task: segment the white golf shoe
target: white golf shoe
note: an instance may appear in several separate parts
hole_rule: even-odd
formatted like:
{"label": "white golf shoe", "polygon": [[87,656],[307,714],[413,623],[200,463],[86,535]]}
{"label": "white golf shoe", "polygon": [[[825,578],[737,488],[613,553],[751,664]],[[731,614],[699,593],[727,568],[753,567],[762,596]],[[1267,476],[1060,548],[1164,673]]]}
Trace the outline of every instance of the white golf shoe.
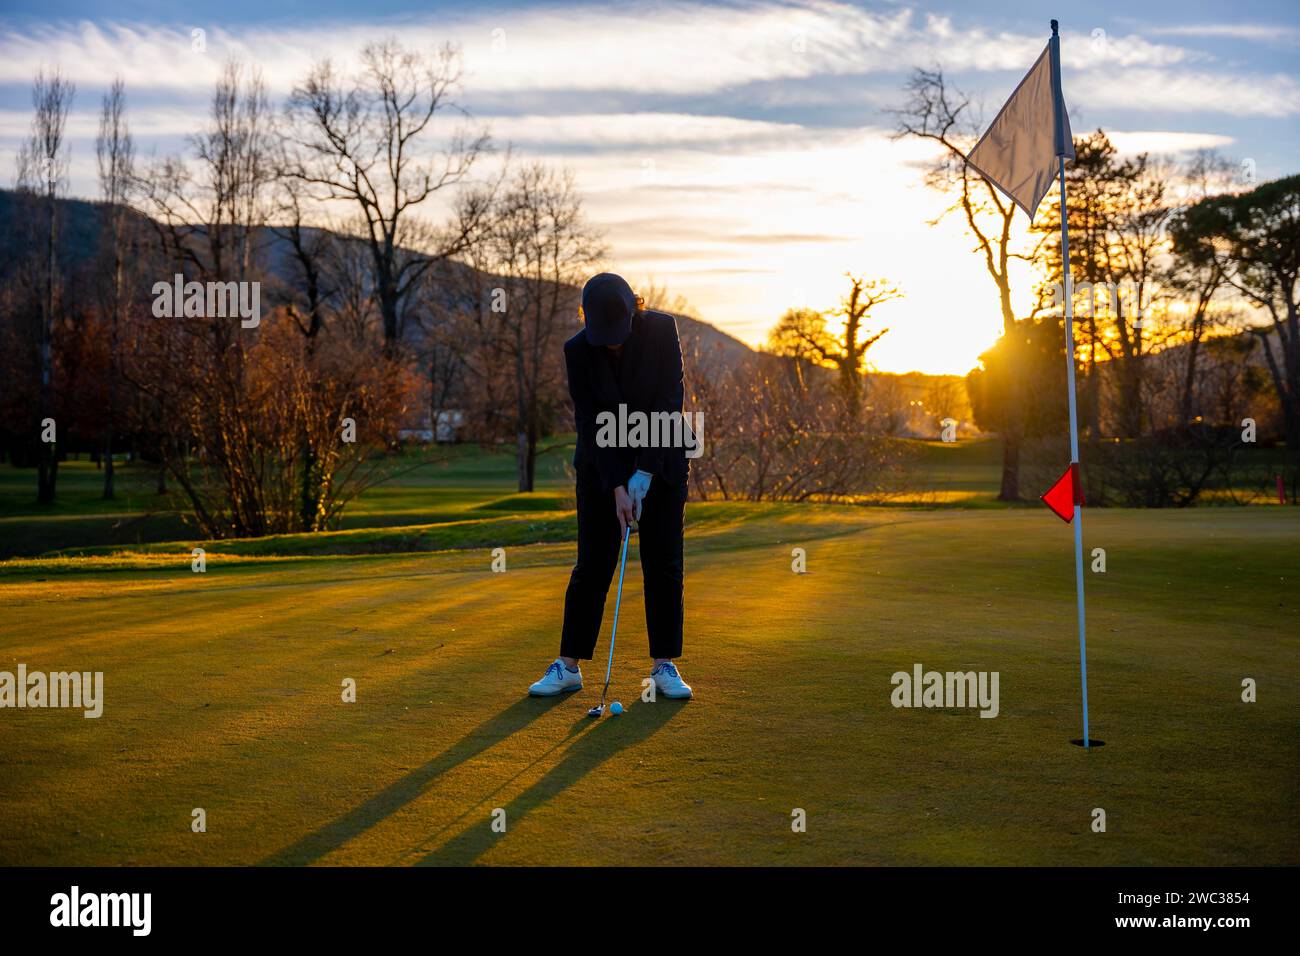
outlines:
{"label": "white golf shoe", "polygon": [[689,699],[693,696],[692,689],[681,677],[672,661],[666,661],[656,665],[651,674],[657,688],[657,692],[670,699]]}
{"label": "white golf shoe", "polygon": [[529,691],[530,696],[553,696],[563,693],[581,689],[583,684],[580,670],[569,671],[562,659],[557,658],[547,669],[542,678],[530,686]]}

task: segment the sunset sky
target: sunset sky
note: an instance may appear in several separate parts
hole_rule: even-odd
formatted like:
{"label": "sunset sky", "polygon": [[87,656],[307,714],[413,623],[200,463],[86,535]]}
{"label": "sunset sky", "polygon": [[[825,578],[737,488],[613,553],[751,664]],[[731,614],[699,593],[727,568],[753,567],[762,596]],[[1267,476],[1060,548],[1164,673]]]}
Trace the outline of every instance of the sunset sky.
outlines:
{"label": "sunset sky", "polygon": [[[1102,126],[1122,150],[1180,154],[1204,146],[1252,163],[1260,181],[1296,172],[1300,165],[1300,19],[1295,2],[1044,4],[1003,0],[967,3],[532,3],[426,4],[310,2],[73,3],[6,0],[0,31],[0,183],[12,184],[16,148],[30,125],[30,82],[38,66],[58,66],[78,84],[71,126],[71,195],[96,197],[94,138],[100,96],[115,74],[126,78],[129,115],[140,155],[174,153],[203,121],[214,78],[229,55],[260,68],[277,103],[318,57],[351,62],[365,40],[390,35],[431,49],[448,39],[463,46],[467,73],[462,103],[502,147],[572,168],[591,218],[606,231],[610,267],[637,283],[652,279],[689,298],[701,317],[754,344],[789,306],[832,307],[843,290],[845,271],[885,277],[901,287],[906,298],[880,307],[876,325],[891,327],[870,357],[881,370],[965,373],[1001,330],[995,291],[958,219],[927,225],[947,203],[921,183],[927,149],[889,139],[910,69],[940,63],[959,86],[981,99],[987,122],[1040,52],[1053,15],[1062,21],[1064,89],[1075,134]],[[1033,273],[1027,266],[1018,287],[1019,305],[1028,308]],[[205,30],[206,51],[191,49],[194,28]]]}

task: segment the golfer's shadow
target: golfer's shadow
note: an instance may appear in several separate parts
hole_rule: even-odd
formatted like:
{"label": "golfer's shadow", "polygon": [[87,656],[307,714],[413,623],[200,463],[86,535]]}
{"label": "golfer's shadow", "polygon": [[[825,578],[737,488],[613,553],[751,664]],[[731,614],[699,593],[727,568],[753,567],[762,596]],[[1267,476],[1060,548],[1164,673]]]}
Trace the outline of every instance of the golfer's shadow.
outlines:
{"label": "golfer's shadow", "polygon": [[495,716],[483,722],[442,753],[338,818],[261,861],[260,865],[302,866],[316,862],[418,798],[440,777],[464,762],[472,759],[522,729],[561,702],[560,697],[544,698],[525,697]]}
{"label": "golfer's shadow", "polygon": [[[583,716],[590,725],[565,752],[560,761],[540,779],[504,806],[508,826],[514,826],[529,812],[543,805],[577,783],[590,772],[620,751],[646,740],[676,715],[684,703],[661,700],[654,704],[636,704],[623,717],[606,717],[597,721]],[[491,830],[489,818],[485,815],[415,864],[420,865],[467,865],[473,863],[502,837]]]}

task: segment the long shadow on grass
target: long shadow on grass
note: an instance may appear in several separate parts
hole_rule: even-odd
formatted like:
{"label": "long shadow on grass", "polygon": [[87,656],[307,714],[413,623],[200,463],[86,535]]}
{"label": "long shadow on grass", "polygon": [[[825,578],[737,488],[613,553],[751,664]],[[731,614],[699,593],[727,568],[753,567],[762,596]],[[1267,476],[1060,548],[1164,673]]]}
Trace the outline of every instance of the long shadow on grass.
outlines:
{"label": "long shadow on grass", "polygon": [[260,861],[260,865],[301,866],[316,862],[419,797],[440,776],[489,749],[506,737],[519,731],[562,701],[562,697],[542,698],[525,697],[475,728],[444,752],[337,819]]}
{"label": "long shadow on grass", "polygon": [[[596,722],[571,745],[558,763],[538,781],[505,805],[506,819],[513,828],[529,812],[543,805],[577,783],[590,772],[620,751],[644,741],[675,716],[684,704],[660,700],[657,704],[633,706],[624,717],[607,717]],[[500,835],[492,832],[486,819],[474,823],[419,861],[415,865],[467,865],[473,863],[496,843]]]}

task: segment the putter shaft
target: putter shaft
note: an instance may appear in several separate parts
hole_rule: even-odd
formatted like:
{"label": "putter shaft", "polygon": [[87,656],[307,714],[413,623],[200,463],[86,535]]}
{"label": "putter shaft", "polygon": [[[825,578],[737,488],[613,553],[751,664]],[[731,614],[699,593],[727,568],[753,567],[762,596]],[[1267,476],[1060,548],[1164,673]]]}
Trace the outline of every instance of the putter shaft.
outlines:
{"label": "putter shaft", "polygon": [[588,713],[596,716],[603,711],[604,703],[611,678],[613,657],[625,570],[628,544],[632,527],[630,522],[625,531],[621,552],[618,588],[617,589],[615,613],[611,633],[611,637],[606,676],[599,705]]}

